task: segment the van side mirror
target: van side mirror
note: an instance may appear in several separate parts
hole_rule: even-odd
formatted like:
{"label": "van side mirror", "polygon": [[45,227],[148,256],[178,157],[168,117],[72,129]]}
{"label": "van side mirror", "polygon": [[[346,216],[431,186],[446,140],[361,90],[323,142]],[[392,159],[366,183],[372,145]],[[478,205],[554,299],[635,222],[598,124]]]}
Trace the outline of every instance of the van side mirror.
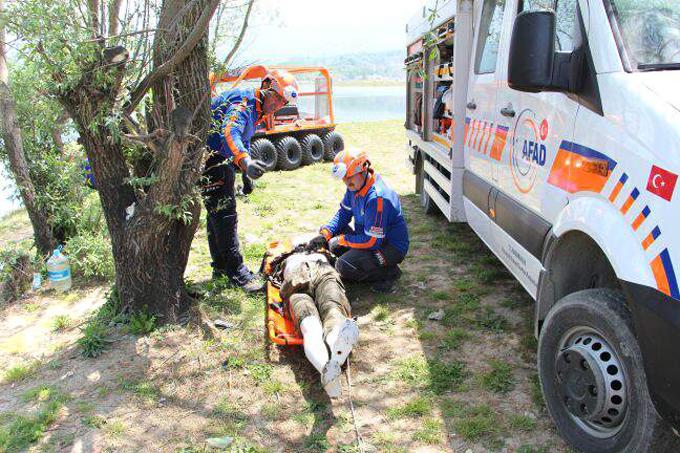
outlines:
{"label": "van side mirror", "polygon": [[577,91],[580,79],[580,69],[583,61],[580,49],[573,52],[556,52],[554,46],[556,35],[556,19],[554,11],[540,10],[542,11],[526,11],[517,15],[514,22],[509,52],[508,83],[511,88],[521,91],[531,92],[550,91]]}

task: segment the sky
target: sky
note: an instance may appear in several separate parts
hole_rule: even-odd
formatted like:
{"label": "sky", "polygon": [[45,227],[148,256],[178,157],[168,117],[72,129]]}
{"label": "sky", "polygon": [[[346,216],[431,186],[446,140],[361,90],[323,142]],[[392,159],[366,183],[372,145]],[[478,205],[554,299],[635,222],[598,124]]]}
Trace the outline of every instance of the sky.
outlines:
{"label": "sky", "polygon": [[[256,0],[260,13],[254,19],[246,34],[240,56],[259,61],[274,61],[293,56],[310,56],[335,55],[362,52],[376,52],[405,49],[405,26],[409,18],[417,12],[424,2],[417,0]],[[278,17],[272,20],[265,17],[268,10],[278,11]]]}

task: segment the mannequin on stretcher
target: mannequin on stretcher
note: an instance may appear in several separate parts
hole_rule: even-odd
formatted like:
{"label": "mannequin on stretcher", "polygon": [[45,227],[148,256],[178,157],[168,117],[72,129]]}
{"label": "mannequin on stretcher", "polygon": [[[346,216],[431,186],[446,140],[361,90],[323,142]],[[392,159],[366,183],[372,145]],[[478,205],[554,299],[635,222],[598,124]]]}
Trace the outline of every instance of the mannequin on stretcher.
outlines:
{"label": "mannequin on stretcher", "polygon": [[357,324],[351,317],[351,308],[345,293],[345,289],[339,275],[331,263],[333,257],[323,250],[315,251],[307,251],[302,247],[298,247],[293,252],[272,261],[272,279],[280,286],[280,295],[291,319],[302,335],[305,355],[320,374],[320,380],[330,397],[337,398],[342,394],[341,368],[358,340],[359,333]]}

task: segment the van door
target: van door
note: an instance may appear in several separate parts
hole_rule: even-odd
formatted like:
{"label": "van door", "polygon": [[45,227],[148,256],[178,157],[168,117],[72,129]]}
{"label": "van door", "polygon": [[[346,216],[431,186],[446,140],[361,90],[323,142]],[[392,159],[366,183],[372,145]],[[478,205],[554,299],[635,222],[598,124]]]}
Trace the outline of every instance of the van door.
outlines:
{"label": "van door", "polygon": [[[556,156],[561,147],[571,146],[576,116],[579,106],[577,102],[564,93],[547,92],[535,93],[522,92],[510,89],[507,82],[508,52],[503,51],[497,104],[498,114],[498,127],[508,138],[506,146],[494,155],[499,169],[499,189],[505,194],[540,217],[551,223],[567,202],[566,193],[547,182]],[[580,42],[580,33],[577,15],[577,0],[554,0],[557,28],[555,47],[557,51],[571,52]],[[515,0],[513,7],[515,14],[544,7],[546,0]],[[510,35],[503,41],[509,43]]]}
{"label": "van door", "polygon": [[[466,167],[482,179],[493,184],[492,168],[488,153],[490,147],[492,132],[496,119],[496,101],[498,73],[499,47],[505,9],[506,0],[483,0],[480,11],[476,12],[476,33],[469,78],[466,118],[465,151],[467,163]],[[488,213],[488,206],[481,209]]]}

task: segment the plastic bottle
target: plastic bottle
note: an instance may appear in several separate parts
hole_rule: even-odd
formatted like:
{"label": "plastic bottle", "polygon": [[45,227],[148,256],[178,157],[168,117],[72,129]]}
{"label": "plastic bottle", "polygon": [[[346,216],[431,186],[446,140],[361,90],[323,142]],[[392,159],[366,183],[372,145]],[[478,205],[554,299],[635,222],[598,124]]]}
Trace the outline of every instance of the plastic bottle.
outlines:
{"label": "plastic bottle", "polygon": [[42,275],[39,273],[33,273],[32,288],[33,292],[39,290],[42,285]]}
{"label": "plastic bottle", "polygon": [[61,246],[54,250],[51,257],[46,262],[49,287],[59,292],[64,292],[70,290],[72,283],[71,274],[71,270],[68,257],[61,252],[62,248]]}

